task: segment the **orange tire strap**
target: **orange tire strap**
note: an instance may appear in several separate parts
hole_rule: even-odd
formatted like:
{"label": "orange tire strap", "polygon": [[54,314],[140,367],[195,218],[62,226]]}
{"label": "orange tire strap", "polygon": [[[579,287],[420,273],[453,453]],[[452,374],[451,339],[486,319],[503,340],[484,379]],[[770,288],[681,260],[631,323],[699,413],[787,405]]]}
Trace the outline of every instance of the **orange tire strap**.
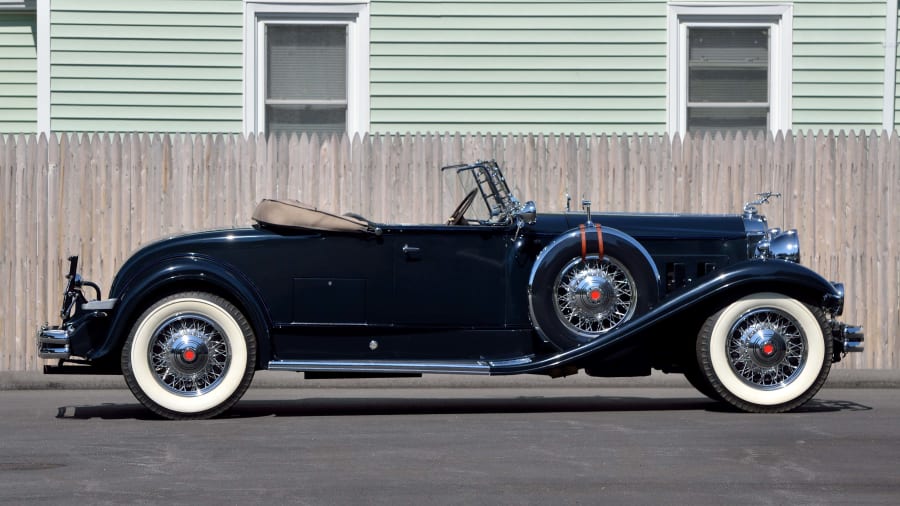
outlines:
{"label": "orange tire strap", "polygon": [[[584,223],[579,225],[581,240],[581,253],[582,261],[586,260],[587,248],[586,227]],[[593,224],[597,234],[598,251],[599,259],[602,259],[604,255],[604,247],[601,227],[597,224]]]}

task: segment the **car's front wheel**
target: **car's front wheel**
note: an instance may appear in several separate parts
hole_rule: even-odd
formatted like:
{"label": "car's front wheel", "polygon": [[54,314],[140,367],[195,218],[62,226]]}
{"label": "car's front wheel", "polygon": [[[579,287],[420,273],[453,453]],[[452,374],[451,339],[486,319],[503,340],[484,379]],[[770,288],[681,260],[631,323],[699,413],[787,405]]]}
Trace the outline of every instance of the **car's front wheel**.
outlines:
{"label": "car's front wheel", "polygon": [[742,410],[750,412],[784,412],[798,407],[813,397],[824,383],[830,370],[833,342],[826,332],[826,324],[822,311],[785,295],[774,293],[757,293],[738,300],[706,320],[697,339],[697,357],[700,368],[711,388],[725,401]]}
{"label": "car's front wheel", "polygon": [[124,345],[121,358],[123,374],[128,386],[139,401],[151,410],[164,417],[174,419],[197,419],[215,416],[225,411],[240,399],[252,380],[256,355],[255,337],[247,320],[235,306],[223,298],[205,292],[185,292],[166,297],[151,305],[136,321]]}

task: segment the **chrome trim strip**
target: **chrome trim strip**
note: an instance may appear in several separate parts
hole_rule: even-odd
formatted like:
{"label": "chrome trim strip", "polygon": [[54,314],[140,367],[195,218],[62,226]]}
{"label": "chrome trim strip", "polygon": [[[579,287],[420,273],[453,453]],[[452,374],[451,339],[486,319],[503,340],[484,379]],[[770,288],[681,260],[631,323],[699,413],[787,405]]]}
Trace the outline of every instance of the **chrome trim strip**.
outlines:
{"label": "chrome trim strip", "polygon": [[530,357],[525,357],[510,359],[491,361],[489,363],[491,367],[503,367],[530,364],[533,360],[533,358],[529,356]]}
{"label": "chrome trim strip", "polygon": [[457,361],[451,362],[429,361],[406,361],[390,360],[386,361],[362,360],[273,360],[268,363],[269,370],[303,372],[311,371],[320,372],[388,373],[406,373],[461,374],[476,374],[489,375],[491,367],[488,363],[481,361]]}

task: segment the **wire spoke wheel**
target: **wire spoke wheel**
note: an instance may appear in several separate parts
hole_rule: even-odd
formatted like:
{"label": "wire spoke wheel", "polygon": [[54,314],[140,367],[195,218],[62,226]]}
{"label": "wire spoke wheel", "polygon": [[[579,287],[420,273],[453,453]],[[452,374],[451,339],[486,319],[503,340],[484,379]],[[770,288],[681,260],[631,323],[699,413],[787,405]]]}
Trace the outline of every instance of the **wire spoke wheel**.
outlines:
{"label": "wire spoke wheel", "polygon": [[726,345],[732,368],[737,375],[750,385],[765,389],[780,388],[794,380],[799,374],[805,364],[807,345],[806,337],[796,322],[788,315],[776,309],[759,309],[743,315],[732,328]]}
{"label": "wire spoke wheel", "polygon": [[560,320],[570,329],[588,338],[607,332],[633,316],[636,307],[637,291],[631,274],[625,266],[614,258],[605,256],[601,259],[596,255],[589,255],[584,259],[577,257],[564,266],[557,277],[553,289],[556,313]]}
{"label": "wire spoke wheel", "polygon": [[697,362],[707,384],[725,401],[742,410],[754,412],[781,412],[793,409],[803,404],[815,395],[824,383],[830,370],[833,344],[824,315],[820,309],[782,294],[761,292],[738,299],[707,319],[700,331],[697,342]]}
{"label": "wire spoke wheel", "polygon": [[156,331],[150,342],[148,354],[152,369],[159,383],[174,393],[187,396],[202,395],[216,387],[227,371],[230,364],[229,347],[221,329],[209,319],[197,314],[184,314],[166,321]]}
{"label": "wire spoke wheel", "polygon": [[128,386],[140,402],[159,415],[172,419],[209,418],[225,411],[240,399],[252,380],[256,358],[256,341],[249,322],[233,304],[218,296],[203,292],[184,292],[160,299],[139,316],[123,346],[122,357],[122,369]]}

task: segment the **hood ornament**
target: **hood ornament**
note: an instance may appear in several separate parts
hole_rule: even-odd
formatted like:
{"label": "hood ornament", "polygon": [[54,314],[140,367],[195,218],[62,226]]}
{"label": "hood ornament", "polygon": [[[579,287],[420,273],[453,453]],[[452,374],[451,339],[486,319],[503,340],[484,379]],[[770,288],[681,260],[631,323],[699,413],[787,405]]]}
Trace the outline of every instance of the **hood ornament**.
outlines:
{"label": "hood ornament", "polygon": [[781,193],[769,191],[769,192],[756,193],[758,199],[745,203],[743,209],[743,214],[745,218],[755,218],[758,214],[758,205],[768,204],[771,198],[776,197],[781,197]]}

